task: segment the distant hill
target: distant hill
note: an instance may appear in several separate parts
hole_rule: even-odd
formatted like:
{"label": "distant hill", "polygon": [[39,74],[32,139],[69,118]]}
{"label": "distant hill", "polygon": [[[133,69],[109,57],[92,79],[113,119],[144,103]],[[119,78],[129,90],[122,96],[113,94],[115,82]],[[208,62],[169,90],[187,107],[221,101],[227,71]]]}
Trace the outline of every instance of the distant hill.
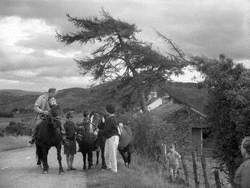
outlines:
{"label": "distant hill", "polygon": [[[87,110],[102,110],[106,103],[111,103],[120,104],[119,100],[116,96],[117,91],[116,86],[116,82],[110,82],[108,83],[102,84],[89,88],[71,88],[59,90],[57,96],[56,96],[58,104],[64,109],[74,109],[78,111]],[[174,83],[166,85],[165,91],[169,93],[173,98],[181,103],[187,104],[195,108],[204,112],[205,107],[207,100],[207,91],[204,89],[198,89],[195,84],[187,83]],[[9,112],[16,108],[32,109],[35,101],[42,92],[36,92],[17,90],[0,90],[0,111]]]}
{"label": "distant hill", "polygon": [[[95,110],[99,109],[107,103],[111,102],[115,99],[112,95],[113,89],[113,83],[106,83],[90,88],[71,88],[59,90],[56,97],[58,104],[64,109],[74,109],[79,111],[82,110]],[[6,90],[0,90],[0,112],[9,112],[16,108],[19,109],[23,108],[24,109],[33,109],[33,106],[38,96],[42,94],[42,92],[34,92],[19,90],[13,90],[10,89]]]}
{"label": "distant hill", "polygon": [[1,96],[5,95],[5,96],[7,95],[14,96],[18,96],[33,95],[38,95],[42,93],[43,92],[29,91],[20,90],[10,89],[2,89],[1,91],[0,89],[0,94]]}

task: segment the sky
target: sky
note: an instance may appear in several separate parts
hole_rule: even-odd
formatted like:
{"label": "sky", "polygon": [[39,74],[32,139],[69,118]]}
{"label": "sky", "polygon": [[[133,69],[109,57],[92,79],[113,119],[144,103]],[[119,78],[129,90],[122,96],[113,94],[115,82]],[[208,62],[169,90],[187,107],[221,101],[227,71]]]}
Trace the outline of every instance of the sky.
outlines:
{"label": "sky", "polygon": [[[59,89],[74,87],[88,87],[93,83],[90,76],[81,76],[74,58],[86,57],[94,47],[90,44],[84,46],[77,44],[67,46],[57,41],[55,36],[57,32],[65,33],[73,30],[72,24],[67,21],[66,15],[68,12],[71,16],[82,17],[99,16],[102,8],[109,12],[113,17],[127,22],[136,24],[141,31],[138,35],[138,38],[151,43],[162,51],[166,50],[166,44],[156,35],[155,30],[159,31],[172,40],[183,49],[186,54],[204,56],[216,58],[222,53],[238,62],[242,63],[248,68],[250,68],[250,0],[154,0],[0,0],[0,89],[18,89],[38,91],[44,91],[51,87],[55,87]],[[199,74],[195,71],[191,71],[187,69],[185,75],[174,79],[178,81],[192,81],[194,76],[199,79]]]}

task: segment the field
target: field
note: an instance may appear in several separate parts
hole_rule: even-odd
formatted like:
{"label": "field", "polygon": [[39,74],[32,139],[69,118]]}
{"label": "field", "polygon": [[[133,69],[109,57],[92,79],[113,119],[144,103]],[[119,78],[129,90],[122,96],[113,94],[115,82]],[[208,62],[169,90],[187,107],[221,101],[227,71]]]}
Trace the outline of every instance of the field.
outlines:
{"label": "field", "polygon": [[[0,137],[0,152],[3,151],[14,149],[16,149],[29,146],[28,145],[28,140],[29,142],[30,138],[29,136],[7,136],[7,135],[3,137]],[[34,116],[34,114],[17,114],[15,117],[11,118],[0,118],[0,129],[3,129],[9,125],[9,122],[13,121],[16,122],[22,122],[26,124],[31,126],[32,120],[32,119]]]}
{"label": "field", "polygon": [[32,120],[35,116],[34,114],[30,113],[28,114],[14,114],[16,115],[12,118],[6,118],[0,117],[0,128],[4,128],[10,124],[8,123],[12,121],[17,122],[22,122],[26,124],[30,124],[30,125],[32,124]]}
{"label": "field", "polygon": [[28,142],[30,139],[30,137],[28,136],[7,136],[3,137],[0,137],[0,152],[8,150],[17,149],[21,148],[26,147],[28,146]]}

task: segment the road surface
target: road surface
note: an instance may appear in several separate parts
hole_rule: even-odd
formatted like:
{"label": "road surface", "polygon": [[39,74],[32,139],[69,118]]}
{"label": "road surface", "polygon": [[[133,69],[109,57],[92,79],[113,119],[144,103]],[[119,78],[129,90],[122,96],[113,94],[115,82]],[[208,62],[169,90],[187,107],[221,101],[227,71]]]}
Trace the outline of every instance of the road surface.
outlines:
{"label": "road surface", "polygon": [[76,171],[66,171],[66,165],[65,156],[62,151],[63,163],[65,173],[61,175],[58,175],[58,165],[56,153],[56,149],[52,148],[49,153],[48,161],[49,163],[50,169],[48,174],[42,174],[42,168],[37,167],[36,163],[35,148],[31,147],[27,148],[2,152],[0,152],[0,188],[56,188],[79,188],[83,188],[87,187],[87,182],[86,173],[82,169],[82,156],[78,153],[75,160],[74,164],[77,169]]}

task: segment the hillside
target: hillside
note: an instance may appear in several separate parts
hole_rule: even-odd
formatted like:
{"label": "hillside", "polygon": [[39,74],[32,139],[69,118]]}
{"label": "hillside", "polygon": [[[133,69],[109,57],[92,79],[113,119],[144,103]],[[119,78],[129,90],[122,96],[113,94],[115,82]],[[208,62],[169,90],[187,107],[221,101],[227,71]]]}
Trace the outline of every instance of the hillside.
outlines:
{"label": "hillside", "polygon": [[[117,91],[115,82],[111,82],[102,84],[89,88],[71,88],[67,89],[59,90],[56,97],[58,102],[63,109],[67,108],[74,109],[78,111],[85,110],[101,110],[106,104],[111,102],[119,105],[120,103],[119,99],[116,96]],[[207,91],[204,89],[198,89],[195,84],[189,83],[174,83],[168,84],[164,90],[178,102],[186,104],[199,110],[204,113],[207,100]],[[32,109],[36,98],[42,93],[38,92],[34,92],[18,90],[0,90],[0,111],[11,111],[16,108]]]}
{"label": "hillside", "polygon": [[[113,101],[115,97],[112,97],[113,83],[102,84],[91,88],[71,88],[59,90],[56,97],[58,104],[64,109],[66,108],[80,110],[93,110],[99,108],[109,102]],[[7,112],[11,111],[16,108],[19,109],[32,109],[34,103],[37,98],[42,92],[34,92],[18,90],[0,90],[0,111]]]}

